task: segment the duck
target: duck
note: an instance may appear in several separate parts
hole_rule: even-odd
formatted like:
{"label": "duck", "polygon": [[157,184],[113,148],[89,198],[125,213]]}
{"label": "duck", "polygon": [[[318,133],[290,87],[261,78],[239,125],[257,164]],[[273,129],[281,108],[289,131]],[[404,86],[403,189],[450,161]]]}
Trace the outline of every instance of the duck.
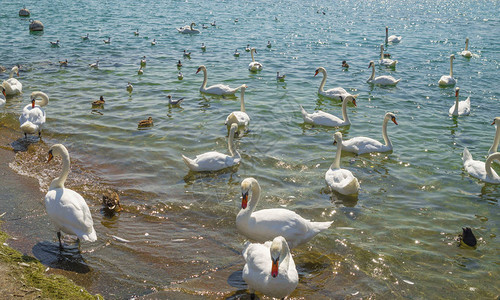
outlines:
{"label": "duck", "polygon": [[144,71],[142,66],[141,65],[138,71],[138,75],[143,75]]}
{"label": "duck", "polygon": [[68,60],[67,59],[63,61],[59,61],[60,66],[67,66],[68,64]]}
{"label": "duck", "polygon": [[133,86],[129,81],[126,87],[126,90],[131,94],[133,90]]}
{"label": "duck", "polygon": [[5,88],[2,87],[4,86],[0,86],[0,87],[2,91],[2,93],[0,95],[0,105],[4,105],[6,102],[6,93]]}
{"label": "duck", "polygon": [[477,244],[477,240],[471,229],[472,228],[466,227],[464,228],[462,228],[462,234],[459,234],[458,239],[459,237],[459,246],[467,246],[471,247],[476,248]]}
{"label": "duck", "polygon": [[403,37],[394,35],[388,36],[388,28],[386,25],[386,35],[385,42],[386,44],[391,43],[398,43],[403,39],[401,38]]}
{"label": "duck", "polygon": [[495,117],[491,125],[496,125],[496,132],[495,137],[493,143],[488,152],[488,156],[489,155],[493,153],[498,152],[498,148],[500,141],[500,117]]}
{"label": "duck", "polygon": [[235,21],[234,22],[236,23],[240,20],[237,18],[233,20]]}
{"label": "duck", "polygon": [[246,52],[250,52],[251,50],[250,46],[248,43],[245,49]]}
{"label": "duck", "polygon": [[138,28],[135,32],[134,30],[134,35],[137,36],[139,36],[139,30]]}
{"label": "duck", "polygon": [[212,94],[221,96],[224,95],[233,95],[239,90],[241,86],[236,88],[232,88],[226,85],[220,84],[213,85],[207,88],[206,86],[207,84],[207,70],[205,66],[201,65],[197,70],[196,74],[197,74],[201,71],[203,71],[204,75],[204,79],[202,84],[200,88],[200,92],[208,94]]}
{"label": "duck", "polygon": [[203,23],[202,26],[203,29],[208,29],[208,26]]}
{"label": "duck", "polygon": [[473,160],[472,156],[466,146],[463,152],[463,164],[466,171],[472,176],[485,182],[495,184],[500,184],[500,177],[491,166],[492,162],[495,160],[500,160],[500,152],[494,152],[488,156],[485,162],[477,160]]}
{"label": "duck", "polygon": [[349,68],[349,64],[345,61],[347,60],[343,60],[342,63],[342,68],[348,69]]}
{"label": "duck", "polygon": [[44,199],[46,211],[51,221],[55,228],[59,242],[59,246],[62,251],[63,245],[61,239],[61,232],[72,235],[76,235],[78,247],[80,250],[80,240],[91,242],[97,241],[97,236],[93,226],[93,220],[88,206],[84,198],[78,193],[73,190],[64,187],[64,185],[70,170],[70,158],[67,148],[61,144],[55,144],[48,151],[48,163],[56,156],[62,157],[62,171],[61,175],[52,181],[46,194]]}
{"label": "duck", "polygon": [[99,99],[100,100],[96,100],[92,102],[92,108],[103,108],[105,103],[105,101],[102,95],[101,95]]}
{"label": "duck", "polygon": [[203,42],[201,45],[201,49],[202,51],[206,51],[206,46]]}
{"label": "duck", "polygon": [[24,17],[28,17],[30,16],[30,12],[29,9],[28,9],[24,6],[19,12],[19,16]]}
{"label": "duck", "polygon": [[286,76],[285,74],[281,75],[280,76],[280,72],[278,71],[276,76],[276,80],[279,81],[284,81]]}
{"label": "duck", "polygon": [[22,93],[22,83],[18,80],[14,78],[14,74],[16,74],[19,78],[19,66],[17,65],[12,68],[10,72],[9,79],[3,81],[2,86],[4,88],[6,96],[10,96],[17,95]]}
{"label": "duck", "polygon": [[[36,91],[31,93],[31,104],[26,105],[23,109],[21,116],[19,117],[20,127],[24,134],[26,139],[27,134],[34,134],[38,132],[39,137],[41,138],[41,131],[44,124],[46,120],[46,116],[45,112],[42,107],[46,106],[49,102],[49,98],[48,95],[40,91]],[[41,98],[41,101],[36,99]]]}
{"label": "duck", "polygon": [[250,71],[258,71],[262,70],[262,66],[263,67],[261,63],[255,61],[254,57],[254,53],[258,53],[257,52],[255,48],[252,48],[250,52],[251,54],[252,62],[250,63],[248,67]]}
{"label": "duck", "polygon": [[167,97],[169,100],[169,105],[172,106],[176,106],[180,105],[180,103],[186,98],[184,97],[177,99],[172,99],[172,96],[171,95],[167,95]]}
{"label": "duck", "polygon": [[216,21],[214,21],[209,24],[212,26],[216,26]]}
{"label": "duck", "polygon": [[183,161],[188,167],[191,171],[198,172],[212,172],[221,170],[235,166],[239,165],[241,158],[239,151],[235,150],[234,143],[234,136],[238,128],[238,124],[232,124],[230,130],[228,142],[228,148],[230,155],[227,155],[219,152],[213,151],[204,153],[196,156],[195,159],[191,159],[183,155],[182,156]]}
{"label": "duck", "polygon": [[377,85],[390,86],[395,86],[402,80],[400,79],[396,80],[394,77],[386,75],[375,77],[375,66],[373,61],[370,61],[368,68],[372,67],[372,73],[370,77],[367,81],[368,83]]}
{"label": "duck", "polygon": [[470,114],[470,96],[465,100],[459,102],[459,87],[455,87],[455,94],[456,100],[454,105],[450,107],[449,112],[450,115],[457,116],[465,116]]}
{"label": "duck", "polygon": [[153,118],[152,117],[148,117],[147,119],[139,121],[138,124],[138,128],[150,127],[154,125],[153,120]]}
{"label": "duck", "polygon": [[142,56],[144,57],[140,60],[140,65],[141,67],[145,67],[146,65],[146,56]]}
{"label": "duck", "polygon": [[116,213],[114,212],[119,212],[123,209],[120,203],[119,196],[117,192],[112,190],[106,190],[102,197],[102,203],[104,207],[105,212],[109,214]]}
{"label": "duck", "polygon": [[111,43],[111,39],[109,36],[107,40],[103,40],[104,43],[106,44],[110,44]]}
{"label": "duck", "polygon": [[352,95],[346,91],[346,90],[341,87],[338,87],[330,89],[326,91],[324,90],[324,86],[326,82],[327,78],[327,73],[325,68],[321,67],[318,67],[315,72],[314,77],[318,75],[321,71],[323,78],[318,89],[318,94],[327,98],[333,99],[336,100],[341,100],[341,95],[343,99],[344,98],[348,96],[353,96],[351,97],[357,98],[359,94],[353,95]]}
{"label": "duck", "polygon": [[91,68],[98,69],[99,67],[99,60],[98,60],[94,63],[89,64],[90,69]]}
{"label": "duck", "polygon": [[439,86],[445,87],[446,86],[453,86],[456,84],[456,80],[453,77],[453,60],[455,59],[455,55],[453,54],[451,55],[450,56],[450,74],[448,75],[443,75],[438,82]]}
{"label": "duck", "polygon": [[179,72],[178,75],[178,80],[182,80],[183,79],[183,75],[182,72]]}
{"label": "duck", "polygon": [[233,55],[235,57],[239,57],[240,56],[240,52],[239,54],[238,49],[236,49]]}
{"label": "duck", "polygon": [[471,58],[472,57],[472,53],[468,50],[469,38],[466,38],[465,43],[465,47],[464,51],[461,52],[461,55],[467,58]]}
{"label": "duck", "polygon": [[320,222],[312,222],[302,217],[293,211],[282,208],[277,208],[265,209],[254,211],[260,198],[261,188],[258,182],[255,178],[250,177],[245,179],[241,182],[242,200],[241,209],[236,218],[236,226],[238,231],[249,239],[262,243],[272,239],[277,236],[283,236],[289,244],[290,248],[294,248],[302,244],[306,243],[319,233],[329,228],[334,221]]}
{"label": "duck", "polygon": [[58,40],[55,41],[57,42],[50,41],[51,46],[54,47],[59,47],[60,45],[60,41]]}
{"label": "duck", "polygon": [[389,120],[398,125],[395,114],[391,112],[387,112],[384,116],[382,127],[382,135],[384,140],[384,144],[374,139],[367,137],[355,137],[348,140],[343,140],[342,150],[360,155],[366,153],[381,152],[389,152],[393,150],[393,146],[387,134],[387,124]]}
{"label": "duck", "polygon": [[157,44],[156,39],[152,39],[154,40],[151,42],[152,47],[153,46]]}
{"label": "duck", "polygon": [[271,48],[272,46],[270,41],[268,41],[267,46],[267,48]]}
{"label": "duck", "polygon": [[81,36],[81,39],[84,40],[89,40],[89,33],[87,33],[86,36]]}
{"label": "duck", "polygon": [[191,52],[187,52],[185,49],[183,52],[183,56],[189,58],[191,58]]}
{"label": "duck", "polygon": [[250,117],[248,115],[245,110],[244,99],[245,90],[249,87],[245,84],[240,87],[240,111],[234,111],[229,114],[226,119],[224,124],[227,126],[228,130],[231,128],[232,124],[237,124],[239,128],[240,127],[248,127],[250,121]]}
{"label": "duck", "polygon": [[398,62],[397,60],[393,60],[391,59],[385,58],[384,53],[384,46],[382,43],[380,46],[380,57],[379,64],[383,66],[394,67],[395,67]]}
{"label": "duck", "polygon": [[197,25],[193,22],[188,27],[187,25],[183,27],[177,29],[179,33],[186,34],[198,34],[201,32],[198,30],[193,27]]}
{"label": "duck", "polygon": [[180,60],[178,60],[177,67],[180,68],[182,67],[182,64]]}
{"label": "duck", "polygon": [[305,123],[319,126],[336,127],[345,126],[349,126],[351,123],[348,117],[347,112],[347,103],[352,102],[356,107],[356,99],[352,96],[348,96],[344,98],[340,96],[342,100],[342,113],[343,119],[338,118],[338,117],[328,113],[321,111],[315,111],[314,113],[310,114],[300,105],[302,115]]}
{"label": "duck", "polygon": [[282,299],[289,295],[296,289],[299,279],[297,270],[287,242],[285,238],[281,236],[276,236],[272,241],[268,241],[262,244],[258,243],[245,243],[242,254],[245,261],[245,265],[242,272],[242,278],[247,284],[251,295],[250,299],[255,299],[255,291],[260,292],[267,296],[275,298]]}
{"label": "duck", "polygon": [[357,195],[360,189],[360,185],[356,177],[349,170],[340,168],[341,151],[343,147],[342,140],[342,133],[337,131],[334,135],[334,142],[337,146],[337,150],[335,159],[325,174],[325,180],[329,187],[333,190],[341,194],[346,195]]}

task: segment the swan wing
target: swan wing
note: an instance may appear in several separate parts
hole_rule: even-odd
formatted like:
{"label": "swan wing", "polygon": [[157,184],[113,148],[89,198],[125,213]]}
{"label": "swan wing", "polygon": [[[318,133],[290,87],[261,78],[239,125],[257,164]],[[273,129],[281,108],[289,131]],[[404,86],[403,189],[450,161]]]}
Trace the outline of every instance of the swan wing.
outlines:
{"label": "swan wing", "polygon": [[359,188],[359,184],[358,180],[354,176],[351,171],[344,169],[329,169],[325,175],[325,180],[330,187],[334,190],[342,194],[346,195],[357,194]]}
{"label": "swan wing", "polygon": [[459,110],[459,115],[469,115],[470,113],[470,97],[469,97],[464,101],[460,101],[459,103],[458,112]]}
{"label": "swan wing", "polygon": [[203,90],[201,90],[202,92],[210,94],[221,95],[232,95],[236,93],[239,89],[239,87],[237,88],[232,88],[226,85],[221,84],[217,84],[206,88]]}
{"label": "swan wing", "polygon": [[[237,122],[238,126],[248,126],[248,125],[250,121],[250,117],[245,112],[239,111],[235,111],[228,115],[228,116],[225,121],[225,125],[229,125],[230,127],[231,119],[234,118],[235,118]],[[233,117],[230,116],[233,115]]]}
{"label": "swan wing", "polygon": [[378,141],[374,139],[366,137],[355,137],[348,140],[344,140],[342,143],[342,151],[353,152],[351,153],[361,154],[373,152],[384,152],[389,150],[385,145]]}
{"label": "swan wing", "polygon": [[321,111],[316,111],[313,113],[308,115],[307,120],[305,117],[304,120],[305,122],[317,125],[333,127],[338,126],[349,125],[345,121],[331,114]]}
{"label": "swan wing", "polygon": [[345,89],[341,87],[337,87],[324,91],[320,91],[319,94],[332,99],[336,100],[340,100],[340,96],[342,96],[344,98],[348,96],[352,96],[356,98],[358,96],[356,95],[352,95],[345,90]]}
{"label": "swan wing", "polygon": [[217,171],[229,167],[233,166],[239,163],[240,159],[232,157],[228,155],[213,151],[198,155],[192,162],[191,164],[186,163],[191,170],[196,171]]}
{"label": "swan wing", "polygon": [[260,70],[262,69],[262,64],[258,62],[252,62],[249,64],[249,68],[251,71]]}
{"label": "swan wing", "polygon": [[441,85],[452,85],[456,84],[456,80],[452,77],[448,75],[443,75],[438,82],[440,86]]}

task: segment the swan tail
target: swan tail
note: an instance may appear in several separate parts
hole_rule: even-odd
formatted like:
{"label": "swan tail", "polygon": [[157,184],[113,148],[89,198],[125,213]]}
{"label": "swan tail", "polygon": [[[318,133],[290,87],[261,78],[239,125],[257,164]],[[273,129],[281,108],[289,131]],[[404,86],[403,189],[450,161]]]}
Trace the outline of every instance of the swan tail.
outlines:
{"label": "swan tail", "polygon": [[195,170],[196,166],[196,165],[195,161],[183,155],[182,154],[182,158],[184,162],[184,163],[190,168],[188,169]]}
{"label": "swan tail", "polygon": [[463,153],[463,161],[464,163],[470,160],[472,160],[472,156],[467,147],[465,147]]}
{"label": "swan tail", "polygon": [[37,132],[38,127],[32,123],[28,121],[25,121],[20,127],[22,131],[26,133],[33,134]]}
{"label": "swan tail", "polygon": [[395,84],[399,83],[401,81],[401,77],[400,79],[396,80]]}
{"label": "swan tail", "polygon": [[358,99],[356,98],[360,95],[358,94],[356,94],[351,96],[355,99]]}
{"label": "swan tail", "polygon": [[306,119],[308,115],[307,111],[301,106],[303,105],[300,105],[302,115],[304,119]]}
{"label": "swan tail", "polygon": [[87,234],[84,234],[79,237],[85,241],[91,242],[95,242],[97,240],[97,236],[95,231],[93,227],[91,233]]}
{"label": "swan tail", "polygon": [[333,223],[333,221],[328,221],[330,222],[311,222],[311,226],[315,232],[320,232],[329,228]]}

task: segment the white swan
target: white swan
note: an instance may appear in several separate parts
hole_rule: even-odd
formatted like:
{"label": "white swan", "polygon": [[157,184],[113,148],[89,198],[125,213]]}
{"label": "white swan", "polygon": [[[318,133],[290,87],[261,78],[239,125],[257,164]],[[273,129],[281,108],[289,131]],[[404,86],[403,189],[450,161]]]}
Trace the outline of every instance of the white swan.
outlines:
{"label": "white swan", "polygon": [[463,152],[463,164],[466,171],[471,175],[485,182],[496,184],[500,184],[500,176],[492,169],[491,165],[494,160],[500,160],[500,152],[496,152],[489,155],[485,162],[480,161],[472,159],[472,155],[466,147]]}
{"label": "white swan", "polygon": [[[296,213],[290,210],[282,208],[265,209],[253,212],[260,198],[261,189],[257,180],[253,178],[246,178],[241,182],[242,198],[242,207],[236,218],[236,226],[239,232],[249,238],[262,243],[280,235],[284,237],[288,242],[291,248],[307,242],[320,232],[329,228],[333,222],[312,222],[302,217]],[[249,193],[252,195],[248,202]]]}
{"label": "white swan", "polygon": [[281,236],[276,236],[272,242],[268,241],[263,244],[251,243],[247,242],[242,253],[246,263],[243,269],[242,276],[248,287],[251,294],[253,300],[255,291],[257,291],[274,298],[282,299],[292,293],[298,285],[298,275],[295,264],[288,245],[285,239]]}
{"label": "white swan", "polygon": [[452,86],[456,84],[456,80],[453,77],[453,60],[455,59],[455,55],[453,54],[451,55],[450,56],[450,75],[443,75],[438,82],[439,85],[442,86]]}
{"label": "white swan", "polygon": [[192,28],[197,25],[194,22],[190,24],[180,28],[177,28],[178,32],[185,34],[199,34],[200,32],[199,30]]}
{"label": "white swan", "polygon": [[191,159],[183,155],[182,156],[183,160],[190,170],[198,172],[211,171],[216,171],[231,167],[240,164],[241,157],[237,150],[235,150],[234,143],[234,137],[235,133],[238,128],[237,124],[233,124],[230,129],[229,137],[228,142],[228,148],[230,155],[223,154],[215,151],[208,152],[198,155],[197,155],[195,159]]}
{"label": "white swan", "polygon": [[491,124],[492,125],[496,125],[496,132],[493,144],[492,145],[489,150],[488,155],[492,154],[493,153],[498,152],[498,148],[500,141],[500,117],[496,117]]}
{"label": "white swan", "polygon": [[6,95],[10,96],[20,94],[22,91],[22,84],[17,79],[13,78],[14,74],[18,74],[16,75],[19,76],[19,68],[18,66],[14,66],[11,70],[10,72],[9,79],[3,81],[2,86],[5,90]]}
{"label": "white swan", "polygon": [[372,73],[370,77],[367,81],[367,82],[371,84],[389,86],[394,86],[398,84],[396,83],[399,83],[401,79],[396,80],[394,77],[385,75],[381,76],[375,77],[375,66],[373,61],[370,61],[368,68],[372,67]]}
{"label": "white swan", "polygon": [[70,189],[64,187],[70,168],[70,162],[69,153],[63,144],[57,144],[50,147],[48,162],[54,157],[58,155],[62,157],[62,162],[63,166],[61,175],[53,180],[45,197],[45,205],[47,213],[55,227],[61,249],[63,248],[61,240],[61,231],[73,235],[77,235],[78,246],[81,240],[93,242],[97,240],[97,236],[93,226],[93,222],[91,214],[87,204],[82,196],[78,193]]}
{"label": "white swan", "polygon": [[250,117],[248,115],[245,110],[244,99],[244,95],[245,91],[248,87],[247,85],[243,85],[239,88],[241,88],[240,95],[240,111],[234,111],[229,114],[225,121],[225,125],[229,128],[231,128],[232,124],[236,124],[240,127],[248,127],[250,121]]}
{"label": "white swan", "polygon": [[454,105],[450,107],[449,112],[449,114],[454,115],[452,116],[469,115],[470,113],[470,96],[465,100],[459,102],[459,87],[456,87],[455,92],[456,90],[456,96],[455,94],[456,99]]}
{"label": "white swan", "polygon": [[255,61],[254,57],[254,53],[258,53],[257,52],[255,48],[252,48],[250,52],[251,54],[252,62],[250,63],[248,67],[250,71],[258,71],[262,70],[262,66],[263,67],[261,63]]}
{"label": "white swan", "polygon": [[0,86],[2,90],[2,93],[0,95],[0,105],[2,105],[6,103],[6,93],[5,88],[2,87],[4,86]]}
{"label": "white swan", "polygon": [[338,87],[330,89],[326,91],[324,90],[324,86],[326,82],[327,78],[327,73],[325,68],[321,67],[319,67],[315,72],[315,76],[319,74],[319,72],[321,72],[323,76],[322,82],[321,83],[318,89],[318,94],[328,98],[337,100],[341,100],[341,95],[343,99],[344,98],[348,96],[353,96],[351,97],[357,98],[358,94],[354,95],[352,95],[346,91],[346,90],[341,87]]}
{"label": "white swan", "polygon": [[325,180],[329,187],[333,190],[341,194],[346,195],[357,195],[360,187],[358,180],[349,170],[340,168],[341,151],[343,147],[342,142],[342,133],[337,131],[334,135],[335,144],[337,145],[337,150],[335,159],[325,174]]}
{"label": "white swan", "polygon": [[385,43],[398,43],[403,39],[401,38],[403,37],[394,35],[388,36],[388,28],[386,25],[386,34]]}
{"label": "white swan", "polygon": [[203,71],[204,75],[204,79],[202,84],[200,88],[200,92],[209,94],[220,95],[233,95],[241,88],[239,87],[233,89],[226,85],[220,84],[213,85],[207,88],[206,86],[207,84],[207,70],[205,66],[201,65],[198,69],[196,73],[197,74],[201,71]]}
{"label": "white swan", "polygon": [[[49,101],[49,97],[45,93],[38,91],[31,93],[31,104],[26,105],[23,109],[21,116],[19,117],[20,127],[24,133],[25,137],[29,134],[34,134],[38,132],[39,138],[41,135],[41,131],[44,124],[46,120],[46,116],[45,112],[42,107],[46,106]],[[35,100],[40,97],[42,101]]]}
{"label": "white swan", "polygon": [[467,58],[473,57],[472,56],[472,55],[471,51],[468,50],[469,38],[466,38],[465,44],[465,48],[464,51],[461,52],[461,55]]}
{"label": "white swan", "polygon": [[359,155],[367,153],[378,152],[388,152],[393,150],[393,146],[387,134],[387,124],[390,119],[394,124],[398,125],[396,120],[396,116],[391,112],[387,112],[384,117],[382,128],[382,134],[384,141],[385,145],[374,139],[367,137],[355,137],[348,140],[344,140],[342,147],[344,151],[355,153]]}
{"label": "white swan", "polygon": [[343,119],[338,118],[338,117],[328,113],[321,111],[315,111],[314,113],[310,114],[300,105],[302,115],[305,123],[321,126],[337,127],[338,126],[347,126],[351,124],[347,114],[347,103],[352,102],[356,107],[356,99],[352,96],[348,96],[344,99],[340,96],[343,100],[342,107],[342,113]]}
{"label": "white swan", "polygon": [[384,46],[382,43],[380,46],[380,57],[379,64],[384,66],[395,67],[398,62],[397,60],[393,60],[388,58],[384,58]]}

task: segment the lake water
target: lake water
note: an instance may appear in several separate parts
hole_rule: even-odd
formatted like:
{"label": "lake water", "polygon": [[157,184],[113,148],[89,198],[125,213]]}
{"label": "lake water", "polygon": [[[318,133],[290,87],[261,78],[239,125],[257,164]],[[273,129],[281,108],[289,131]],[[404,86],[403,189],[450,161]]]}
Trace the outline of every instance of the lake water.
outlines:
{"label": "lake water", "polygon": [[[245,263],[240,254],[245,238],[236,231],[235,218],[240,208],[240,182],[247,177],[256,177],[264,192],[258,208],[285,207],[316,221],[335,220],[331,229],[292,251],[301,279],[292,297],[318,298],[470,298],[496,298],[500,293],[498,282],[500,275],[500,186],[481,183],[462,171],[462,150],[467,146],[475,159],[484,160],[496,132],[491,120],[500,115],[499,92],[494,83],[498,80],[500,57],[498,3],[494,1],[313,1],[306,4],[301,1],[93,1],[80,2],[39,0],[23,2],[32,12],[31,18],[44,22],[44,34],[29,34],[28,19],[17,16],[21,3],[4,2],[0,11],[1,64],[10,69],[15,63],[22,66],[19,79],[23,84],[23,95],[10,98],[0,110],[0,120],[4,133],[14,129],[13,145],[23,144],[17,119],[31,92],[41,90],[50,96],[42,142],[35,141],[28,152],[19,152],[11,168],[40,180],[42,192],[61,169],[58,163],[45,164],[48,149],[53,143],[65,143],[73,162],[67,185],[83,194],[91,210],[99,241],[82,245],[83,255],[91,271],[84,274],[58,270],[91,291],[113,299],[163,292],[159,297],[172,292],[216,298],[241,296],[245,288],[239,274]],[[239,168],[209,175],[190,173],[181,158],[181,154],[191,157],[212,150],[227,153],[227,129],[223,124],[228,113],[239,109],[239,97],[214,97],[198,92],[204,76],[195,72],[200,65],[208,66],[208,85],[222,83],[235,87],[247,83],[246,109],[251,118],[250,131],[235,140],[243,159]],[[323,176],[335,157],[332,135],[339,129],[346,138],[368,136],[381,140],[381,120],[387,111],[395,112],[399,125],[388,124],[388,132],[394,146],[394,153],[356,156],[344,152],[340,164],[354,173],[362,187],[356,199],[329,192]],[[328,71],[327,89],[340,86],[358,96],[357,107],[347,106],[352,126],[340,129],[304,125],[298,104],[310,112],[319,109],[340,116],[342,103],[317,96],[321,75],[312,76],[320,65]],[[387,51],[399,62],[395,70],[376,66],[377,75],[390,75],[403,80],[394,88],[373,87],[365,82],[371,74],[368,63],[379,59],[379,48],[385,37],[385,25],[390,33],[403,36],[401,44],[387,45]],[[454,104],[454,87],[440,88],[437,83],[440,77],[449,73],[449,56],[455,53],[454,70],[462,100],[471,95],[471,115],[455,118],[448,116],[448,108]],[[29,212],[28,245],[56,239],[41,200]],[[100,212],[102,192],[109,187],[118,189],[125,210],[111,219]],[[476,250],[458,248],[456,238],[464,226],[472,227],[480,244]],[[250,54],[244,51],[247,44],[257,49],[256,60],[263,64],[262,72],[249,73]],[[181,35],[175,28],[196,22],[200,35]],[[137,130],[137,122],[151,116],[155,126],[148,130]],[[168,107],[167,95],[186,98],[180,107]],[[104,109],[92,112],[91,102],[103,95],[106,102]],[[460,55],[468,36],[473,57],[468,60]],[[148,59],[143,75],[136,75],[141,57]],[[178,80],[177,60],[181,60],[184,80]],[[276,82],[276,72],[287,74],[285,82]],[[87,66],[98,59],[101,65],[98,71]],[[350,63],[349,71],[341,70],[342,59]],[[135,87],[131,95],[125,90],[128,81]],[[68,67],[59,67],[58,60],[69,60]],[[183,49],[192,52],[191,59],[183,58]],[[48,42],[59,39],[61,47],[55,48]],[[238,59],[232,55],[236,48],[242,53]],[[0,74],[1,80],[8,78],[8,71]],[[89,42],[79,38],[89,33]],[[102,43],[110,36],[111,44]],[[208,48],[201,52],[201,42]]]}

